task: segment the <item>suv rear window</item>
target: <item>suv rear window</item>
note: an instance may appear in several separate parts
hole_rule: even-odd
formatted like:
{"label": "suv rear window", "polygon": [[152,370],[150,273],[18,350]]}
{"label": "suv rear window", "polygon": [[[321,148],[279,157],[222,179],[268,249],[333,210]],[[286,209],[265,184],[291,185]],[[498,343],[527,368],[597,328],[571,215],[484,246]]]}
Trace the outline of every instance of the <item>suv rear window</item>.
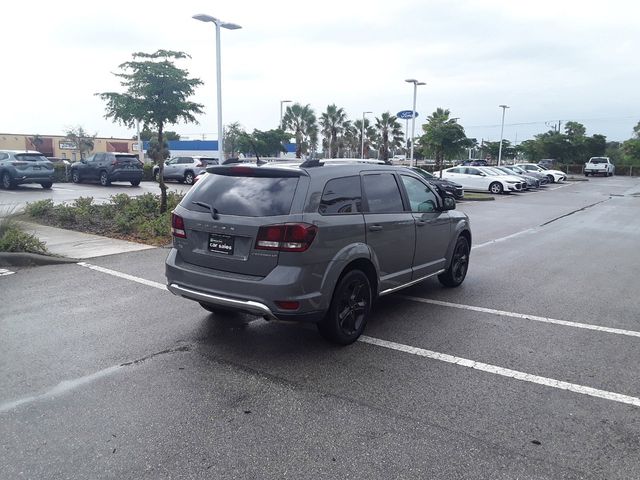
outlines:
{"label": "suv rear window", "polygon": [[328,181],[324,189],[318,211],[322,214],[342,214],[357,213],[362,211],[360,176],[351,176],[347,177],[338,178]]}
{"label": "suv rear window", "polygon": [[591,161],[591,163],[608,163],[607,159],[605,158],[593,158],[589,161]]}
{"label": "suv rear window", "polygon": [[33,162],[42,161],[47,161],[47,158],[41,155],[29,154],[16,154],[15,156],[16,160],[23,161]]}
{"label": "suv rear window", "polygon": [[196,187],[191,189],[181,203],[187,209],[200,211],[204,208],[191,203],[195,201],[207,203],[213,207],[221,214],[252,217],[285,215],[289,214],[299,177],[261,177],[208,174],[199,181]]}

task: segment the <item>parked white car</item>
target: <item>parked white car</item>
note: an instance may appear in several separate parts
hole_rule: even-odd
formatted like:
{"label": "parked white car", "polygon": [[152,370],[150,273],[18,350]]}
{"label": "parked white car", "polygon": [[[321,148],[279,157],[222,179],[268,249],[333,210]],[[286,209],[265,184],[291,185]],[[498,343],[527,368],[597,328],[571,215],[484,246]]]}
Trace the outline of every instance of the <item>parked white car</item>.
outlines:
{"label": "parked white car", "polygon": [[516,187],[520,186],[519,191],[526,190],[527,186],[526,180],[523,179],[514,174],[510,174],[496,168],[492,167],[487,167],[479,166],[478,169],[485,173],[489,175],[497,175],[505,178],[505,180],[516,181]]}
{"label": "parked white car", "polygon": [[585,165],[584,172],[585,176],[593,175],[598,174],[602,174],[605,176],[613,176],[615,169],[615,167],[608,157],[591,157]]}
{"label": "parked white car", "polygon": [[520,163],[515,165],[529,172],[538,172],[546,175],[550,183],[555,183],[563,181],[566,179],[566,175],[563,171],[547,169],[546,168],[532,163]]}
{"label": "parked white car", "polygon": [[[480,167],[466,166],[459,166],[442,170],[442,178],[459,184],[463,186],[465,190],[485,192],[489,191],[494,194],[499,194],[509,192],[516,192],[522,190],[522,180],[505,175],[496,175],[483,172]],[[441,172],[434,172],[433,175],[439,177]]]}

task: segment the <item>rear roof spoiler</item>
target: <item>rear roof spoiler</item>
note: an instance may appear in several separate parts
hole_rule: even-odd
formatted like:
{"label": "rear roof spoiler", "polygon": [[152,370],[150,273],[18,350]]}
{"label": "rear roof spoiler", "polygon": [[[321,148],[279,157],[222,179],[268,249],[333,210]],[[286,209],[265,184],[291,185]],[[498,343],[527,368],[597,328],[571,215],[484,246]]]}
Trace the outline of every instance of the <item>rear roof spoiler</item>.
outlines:
{"label": "rear roof spoiler", "polygon": [[309,176],[306,172],[302,170],[289,168],[283,168],[264,166],[260,167],[256,165],[238,164],[229,164],[231,165],[211,166],[206,168],[206,173],[229,176],[263,177],[273,178],[294,177]]}

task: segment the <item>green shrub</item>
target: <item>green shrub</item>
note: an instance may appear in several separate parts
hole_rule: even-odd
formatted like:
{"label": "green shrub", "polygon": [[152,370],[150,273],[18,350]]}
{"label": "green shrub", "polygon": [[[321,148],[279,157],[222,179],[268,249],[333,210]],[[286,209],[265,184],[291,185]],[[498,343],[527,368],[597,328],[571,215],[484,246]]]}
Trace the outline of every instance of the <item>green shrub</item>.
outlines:
{"label": "green shrub", "polygon": [[10,218],[5,218],[0,221],[0,251],[5,252],[22,252],[46,254],[47,250],[45,244],[33,235],[22,231],[16,221]]}
{"label": "green shrub", "polygon": [[63,163],[54,163],[54,182],[69,182],[70,170],[68,170],[68,166]]}
{"label": "green shrub", "polygon": [[152,163],[145,163],[143,166],[143,180],[154,180],[153,175],[153,170],[154,164]]}
{"label": "green shrub", "polygon": [[54,206],[52,199],[47,199],[28,203],[26,204],[25,211],[29,216],[39,218],[49,216],[53,210]]}

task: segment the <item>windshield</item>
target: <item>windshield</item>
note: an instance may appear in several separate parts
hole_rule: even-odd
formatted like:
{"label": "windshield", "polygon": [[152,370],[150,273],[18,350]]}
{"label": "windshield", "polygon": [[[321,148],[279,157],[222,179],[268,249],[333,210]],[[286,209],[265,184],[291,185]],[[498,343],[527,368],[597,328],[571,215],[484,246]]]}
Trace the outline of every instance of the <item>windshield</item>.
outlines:
{"label": "windshield", "polygon": [[505,172],[502,171],[494,168],[486,167],[481,167],[480,170],[490,175],[505,175]]}
{"label": "windshield", "polygon": [[412,170],[416,173],[427,179],[434,179],[435,177],[430,173],[420,168],[412,168]]}

